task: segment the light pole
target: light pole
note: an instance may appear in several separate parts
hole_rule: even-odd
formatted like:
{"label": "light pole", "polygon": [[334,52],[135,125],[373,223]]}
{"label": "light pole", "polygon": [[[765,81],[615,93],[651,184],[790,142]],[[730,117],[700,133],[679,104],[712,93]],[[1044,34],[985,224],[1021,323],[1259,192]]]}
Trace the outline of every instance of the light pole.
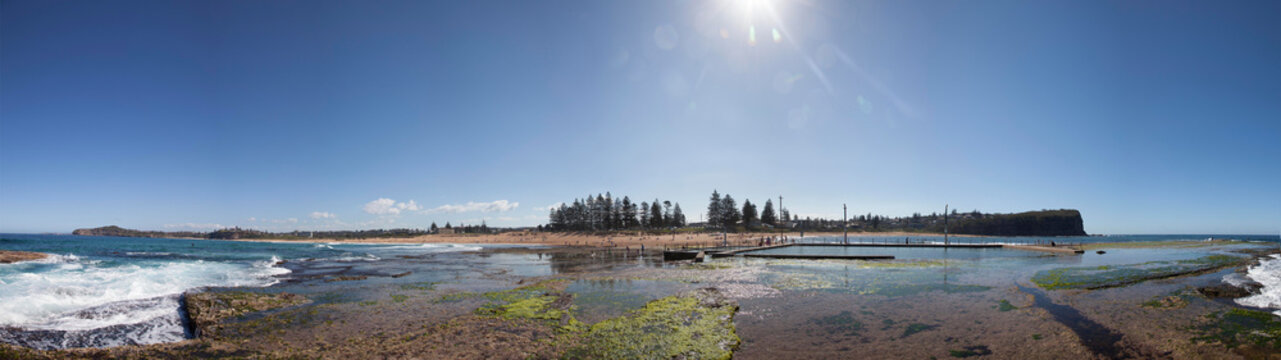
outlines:
{"label": "light pole", "polygon": [[847,217],[847,208],[846,204],[843,204],[843,229],[844,239],[843,241],[845,245],[848,245],[848,230],[847,226],[848,222]]}
{"label": "light pole", "polygon": [[945,203],[945,210],[944,214],[945,224],[945,247],[949,245],[948,236],[948,209],[949,205]]}

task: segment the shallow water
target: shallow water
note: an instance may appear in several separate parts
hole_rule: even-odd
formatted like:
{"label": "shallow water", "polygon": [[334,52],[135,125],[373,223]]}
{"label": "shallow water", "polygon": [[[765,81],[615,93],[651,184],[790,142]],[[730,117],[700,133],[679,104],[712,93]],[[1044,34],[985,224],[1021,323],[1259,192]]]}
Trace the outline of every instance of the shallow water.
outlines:
{"label": "shallow water", "polygon": [[997,248],[958,248],[926,247],[854,246],[809,246],[802,244],[747,252],[751,254],[770,255],[822,255],[859,256],[882,255],[894,256],[895,259],[972,259],[1002,257],[1029,257],[1043,255],[1043,253],[1021,250]]}

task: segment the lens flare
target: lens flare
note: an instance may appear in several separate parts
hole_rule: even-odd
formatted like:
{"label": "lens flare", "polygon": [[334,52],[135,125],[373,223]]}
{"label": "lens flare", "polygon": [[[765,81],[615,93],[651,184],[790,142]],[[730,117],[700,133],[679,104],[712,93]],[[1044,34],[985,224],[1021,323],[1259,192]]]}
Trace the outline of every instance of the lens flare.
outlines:
{"label": "lens flare", "polygon": [[749,45],[753,46],[756,45],[756,40],[755,27],[753,26],[749,26],[748,41]]}
{"label": "lens flare", "polygon": [[781,35],[777,28],[773,28],[772,31],[772,35],[774,43],[779,43],[783,40],[782,39]]}

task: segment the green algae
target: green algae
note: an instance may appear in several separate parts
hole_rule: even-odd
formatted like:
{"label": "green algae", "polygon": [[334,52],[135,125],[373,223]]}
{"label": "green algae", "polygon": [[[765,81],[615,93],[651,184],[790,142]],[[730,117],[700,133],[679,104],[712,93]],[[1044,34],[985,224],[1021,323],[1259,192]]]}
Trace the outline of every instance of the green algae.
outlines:
{"label": "green algae", "polygon": [[477,315],[497,316],[506,319],[515,319],[519,318],[541,320],[559,320],[569,313],[550,306],[557,300],[556,296],[545,295],[518,300],[505,304],[488,304],[476,310]]}
{"label": "green algae", "polygon": [[986,345],[977,345],[975,346],[966,346],[959,350],[949,350],[949,355],[958,358],[964,358],[989,355],[993,353]]}
{"label": "green algae", "polygon": [[1273,313],[1246,309],[1234,308],[1225,312],[1214,312],[1205,317],[1210,321],[1193,329],[1202,335],[1193,338],[1193,342],[1219,343],[1228,348],[1235,348],[1243,346],[1251,346],[1271,350],[1272,352],[1281,351],[1281,322]]}
{"label": "green algae", "polygon": [[509,303],[536,296],[553,291],[558,291],[563,290],[564,286],[571,281],[567,279],[552,279],[540,281],[534,284],[518,287],[513,289],[481,293],[471,292],[458,292],[443,294],[434,302],[441,303],[455,302],[467,299],[480,298],[492,301],[499,301]]}
{"label": "green algae", "polygon": [[1151,299],[1140,304],[1141,307],[1160,309],[1176,309],[1186,307],[1190,299],[1199,297],[1198,293],[1194,290],[1184,289],[1180,289],[1169,294],[1156,296]]}
{"label": "green algae", "polygon": [[473,311],[477,316],[494,317],[511,320],[519,319],[543,322],[557,326],[556,331],[564,333],[582,331],[587,326],[574,318],[573,314],[575,307],[572,303],[573,296],[561,292],[569,280],[563,279],[542,281],[538,283],[507,290],[483,293],[475,296],[490,300],[490,302]]}
{"label": "green algae", "polygon": [[1018,307],[1013,306],[1008,300],[1002,299],[996,307],[998,311],[1005,312],[1018,309]]}
{"label": "green algae", "polygon": [[834,283],[816,274],[803,273],[797,274],[788,274],[781,277],[783,278],[775,282],[770,286],[779,290],[801,290],[824,289],[831,289],[835,287]]}
{"label": "green algae", "polygon": [[900,338],[905,338],[909,336],[917,333],[934,329],[939,327],[936,325],[930,325],[918,323],[912,323],[907,326],[904,331]]}
{"label": "green algae", "polygon": [[727,301],[713,290],[701,290],[693,293],[661,298],[647,303],[643,308],[632,311],[624,316],[603,321],[591,326],[584,335],[579,345],[569,350],[563,357],[569,359],[597,358],[660,359],[685,358],[708,359],[730,359],[734,350],[740,342],[732,321],[738,305]]}
{"label": "green algae", "polygon": [[1194,259],[1171,261],[1155,261],[1131,265],[1102,266],[1094,267],[1075,267],[1059,268],[1037,272],[1031,280],[1039,286],[1047,290],[1066,289],[1097,289],[1129,285],[1149,280],[1192,274],[1245,263],[1245,258],[1227,255],[1215,254]]}
{"label": "green algae", "polygon": [[407,295],[399,294],[391,294],[390,296],[393,300],[394,302],[399,303],[406,301],[409,297]]}

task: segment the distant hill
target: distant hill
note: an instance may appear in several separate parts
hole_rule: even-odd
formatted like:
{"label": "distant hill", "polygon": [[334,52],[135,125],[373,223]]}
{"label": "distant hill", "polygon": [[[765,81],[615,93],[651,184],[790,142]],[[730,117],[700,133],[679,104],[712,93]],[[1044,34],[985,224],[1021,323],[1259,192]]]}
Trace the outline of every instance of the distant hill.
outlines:
{"label": "distant hill", "polygon": [[94,228],[85,228],[77,229],[72,232],[73,235],[92,236],[138,237],[149,238],[193,238],[191,237],[201,238],[205,237],[205,233],[189,232],[174,232],[144,231],[122,228],[118,226],[113,225]]}
{"label": "distant hill", "polygon": [[[1052,210],[1033,211],[1009,214],[984,214],[980,217],[974,217],[959,219],[947,225],[949,233],[956,234],[1003,236],[1083,236],[1087,235],[1083,227],[1083,221],[1079,211],[1068,209]],[[940,225],[936,225],[933,231],[942,232],[944,228]]]}
{"label": "distant hill", "polygon": [[[72,235],[154,238],[189,238],[212,239],[303,239],[314,238],[337,239],[392,238],[406,238],[430,234],[427,230],[413,229],[387,229],[344,231],[297,231],[276,233],[235,227],[208,232],[176,232],[146,231],[124,228],[113,225],[94,228],[84,228],[73,230]],[[481,230],[491,233],[491,228],[471,226],[466,227],[460,226],[459,229],[466,228],[475,228],[477,233]]]}

